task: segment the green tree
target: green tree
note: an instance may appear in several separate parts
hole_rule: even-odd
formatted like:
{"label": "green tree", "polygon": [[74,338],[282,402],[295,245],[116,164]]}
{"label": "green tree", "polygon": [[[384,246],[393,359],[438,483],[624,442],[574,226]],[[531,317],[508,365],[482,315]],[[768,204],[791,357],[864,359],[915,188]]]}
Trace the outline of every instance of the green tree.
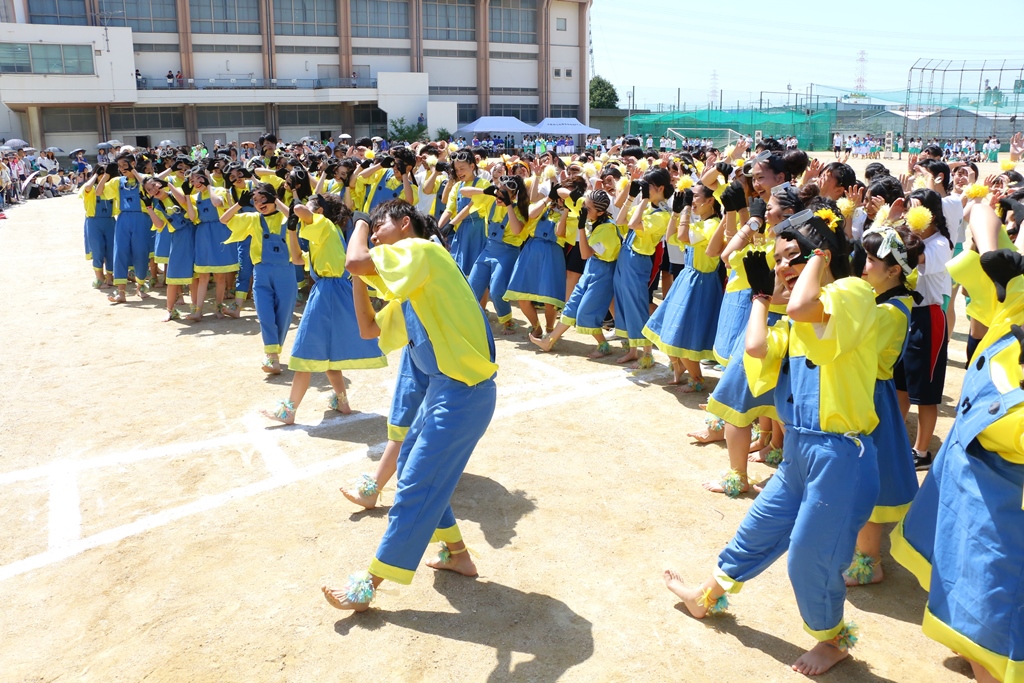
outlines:
{"label": "green tree", "polygon": [[388,136],[391,142],[405,142],[409,143],[425,139],[427,134],[427,124],[417,124],[407,125],[404,117],[399,117],[389,121],[389,132]]}
{"label": "green tree", "polygon": [[447,128],[442,127],[437,129],[435,136],[435,140],[441,140],[448,141],[452,136],[450,132]]}
{"label": "green tree", "polygon": [[591,80],[589,85],[590,91],[589,98],[591,109],[615,109],[618,105],[618,96],[614,86],[606,79],[596,74]]}

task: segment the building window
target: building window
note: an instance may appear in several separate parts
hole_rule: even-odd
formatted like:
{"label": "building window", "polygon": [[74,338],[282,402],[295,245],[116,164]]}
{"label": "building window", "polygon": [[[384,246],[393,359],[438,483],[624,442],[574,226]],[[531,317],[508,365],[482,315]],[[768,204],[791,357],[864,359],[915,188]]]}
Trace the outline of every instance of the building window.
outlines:
{"label": "building window", "polygon": [[357,105],[353,107],[354,123],[358,125],[387,125],[387,116],[386,112],[380,109],[375,105]]}
{"label": "building window", "polygon": [[551,105],[550,110],[550,116],[554,118],[578,118],[579,108],[577,105]]}
{"label": "building window", "polygon": [[423,4],[424,30],[424,38],[430,40],[445,40],[476,41],[475,27],[476,23],[475,0],[425,0]]}
{"label": "building window", "polygon": [[561,68],[554,68],[554,78],[561,78]]}
{"label": "building window", "polygon": [[28,11],[31,24],[88,25],[85,0],[28,0]]}
{"label": "building window", "polygon": [[508,116],[515,117],[526,123],[535,123],[539,122],[539,109],[538,105],[500,104],[490,104],[490,116]]}
{"label": "building window", "polygon": [[115,107],[110,109],[110,121],[112,130],[125,131],[150,130],[183,129],[184,125],[182,107]]}
{"label": "building window", "polygon": [[134,31],[145,32],[163,32],[174,33],[178,31],[175,0],[99,0],[99,24],[106,26],[131,27]]}
{"label": "building window", "polygon": [[429,89],[429,95],[477,95],[477,88],[474,86],[431,86]]}
{"label": "building window", "polygon": [[476,59],[478,53],[474,50],[461,50],[439,49],[424,49],[423,53],[425,57],[440,57],[463,58],[467,58]]}
{"label": "building window", "polygon": [[565,77],[568,78],[572,78],[573,76],[573,69],[568,68],[566,69],[565,70]]}
{"label": "building window", "polygon": [[351,13],[352,35],[356,37],[395,38],[409,38],[409,2],[405,0],[352,0]]}
{"label": "building window", "polygon": [[191,29],[193,33],[206,34],[236,34],[259,35],[259,0],[190,0]]}
{"label": "building window", "polygon": [[93,48],[89,45],[68,45],[37,43],[30,44],[18,43],[1,43],[0,48],[0,73],[24,73],[43,74],[88,75],[94,74],[93,57]]}
{"label": "building window", "polygon": [[263,48],[259,45],[236,45],[214,44],[194,44],[192,48],[193,52],[212,53],[261,53]]}
{"label": "building window", "polygon": [[352,54],[357,55],[399,56],[409,56],[412,51],[408,48],[369,47],[352,47]]}
{"label": "building window", "polygon": [[490,0],[489,23],[489,38],[491,42],[501,43],[537,44],[537,0]]}
{"label": "building window", "polygon": [[537,88],[502,87],[501,87],[492,87],[490,90],[490,94],[495,95],[526,95],[535,96],[539,93]]}
{"label": "building window", "polygon": [[133,47],[134,53],[159,52],[171,52],[176,53],[180,51],[180,48],[178,44],[170,44],[134,43]]}
{"label": "building window", "polygon": [[63,133],[94,132],[98,131],[96,109],[89,107],[73,107],[67,108],[50,107],[42,109],[42,124],[45,133]]}
{"label": "building window", "polygon": [[338,104],[315,105],[279,105],[279,121],[281,126],[321,126],[329,128],[340,127],[341,123],[341,110]]}
{"label": "building window", "polygon": [[491,59],[516,60],[536,61],[538,58],[538,53],[507,52],[501,51],[490,51],[489,55]]}
{"label": "building window", "polygon": [[478,106],[475,104],[458,104],[457,119],[458,124],[467,124],[475,121],[478,117]]}
{"label": "building window", "polygon": [[274,0],[274,31],[276,35],[337,36],[337,0]]}
{"label": "building window", "polygon": [[556,31],[567,31],[567,18],[556,18]]}
{"label": "building window", "polygon": [[263,128],[265,124],[265,111],[263,106],[202,106],[196,108],[198,128],[225,128],[254,127]]}
{"label": "building window", "polygon": [[[278,45],[274,48],[276,53],[281,54],[331,54],[336,55],[340,52],[338,47],[326,46],[290,45]],[[257,46],[257,51],[261,51],[261,47]]]}

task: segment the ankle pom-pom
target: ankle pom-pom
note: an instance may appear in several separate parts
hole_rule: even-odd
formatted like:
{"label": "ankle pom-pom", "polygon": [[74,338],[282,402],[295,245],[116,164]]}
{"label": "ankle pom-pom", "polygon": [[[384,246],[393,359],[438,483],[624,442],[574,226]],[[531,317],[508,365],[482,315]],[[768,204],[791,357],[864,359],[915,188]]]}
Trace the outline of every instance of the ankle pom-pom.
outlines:
{"label": "ankle pom-pom", "polygon": [[598,352],[605,354],[611,354],[611,348],[609,342],[605,341],[598,344]]}
{"label": "ankle pom-pom", "polygon": [[294,414],[294,403],[289,400],[279,400],[276,406],[274,414],[277,418],[284,420]]}
{"label": "ankle pom-pom", "polygon": [[872,581],[875,570],[875,560],[871,557],[859,551],[856,551],[851,565],[844,571],[844,575],[854,580],[860,585],[868,584]]}
{"label": "ankle pom-pom", "polygon": [[450,563],[452,554],[448,547],[446,543],[442,542],[441,547],[438,553],[438,563],[446,565]]}
{"label": "ankle pom-pom", "polygon": [[645,354],[640,357],[638,364],[638,369],[651,369],[654,365],[654,360],[653,355],[649,354]]}
{"label": "ankle pom-pom", "polygon": [[762,434],[762,432],[758,424],[755,422],[751,427],[751,436],[752,440],[759,440]]}
{"label": "ankle pom-pom", "polygon": [[743,477],[735,470],[731,470],[725,474],[721,481],[721,485],[725,494],[731,498],[735,498],[743,493]]}
{"label": "ankle pom-pom", "polygon": [[380,489],[375,480],[370,474],[363,473],[357,483],[357,490],[361,497],[370,497],[379,494]]}
{"label": "ankle pom-pom", "polygon": [[375,597],[376,592],[370,573],[366,571],[350,575],[345,588],[345,596],[347,601],[354,604],[369,604]]}
{"label": "ankle pom-pom", "polygon": [[771,448],[765,457],[765,463],[774,466],[778,466],[783,460],[783,448]]}
{"label": "ankle pom-pom", "polygon": [[711,416],[705,417],[705,423],[709,432],[719,432],[724,429],[725,423],[722,418],[718,418]]}
{"label": "ankle pom-pom", "polygon": [[845,624],[836,637],[829,642],[841,651],[846,651],[855,646],[859,638],[859,628],[855,622],[849,622]]}
{"label": "ankle pom-pom", "polygon": [[726,611],[728,607],[728,599],[726,593],[715,599],[711,599],[711,589],[706,587],[698,600],[698,605],[707,609],[707,614],[712,615],[717,615]]}

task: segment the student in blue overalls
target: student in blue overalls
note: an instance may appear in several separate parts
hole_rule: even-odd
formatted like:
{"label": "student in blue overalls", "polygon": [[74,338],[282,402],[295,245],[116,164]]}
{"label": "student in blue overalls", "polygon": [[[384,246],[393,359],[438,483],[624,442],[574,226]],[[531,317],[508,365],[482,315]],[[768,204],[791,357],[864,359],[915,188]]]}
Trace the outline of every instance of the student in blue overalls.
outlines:
{"label": "student in blue overalls", "polygon": [[107,168],[101,166],[86,182],[79,191],[79,195],[83,202],[86,214],[85,227],[87,254],[91,257],[95,278],[92,286],[97,289],[113,286],[113,265],[115,222],[113,201],[97,196],[96,185],[101,177],[106,176]]}
{"label": "student in blue overalls", "polygon": [[[251,237],[248,237],[237,245],[239,269],[236,277],[234,301],[230,303],[224,312],[231,317],[239,317],[242,308],[251,291],[253,275],[253,265],[251,259]],[[251,171],[238,163],[233,163],[225,166],[224,173],[227,183],[227,190],[228,196],[225,200],[228,205],[236,203],[243,192],[251,192],[254,186]],[[241,209],[241,213],[255,213],[255,207],[248,206]]]}
{"label": "student in blue overalls", "polygon": [[[474,449],[490,423],[496,403],[494,344],[486,318],[458,266],[440,243],[427,239],[438,234],[435,222],[405,202],[393,201],[380,206],[372,215],[374,248],[366,249],[369,230],[366,221],[358,221],[347,254],[346,268],[357,277],[353,292],[360,332],[364,338],[379,337],[382,351],[407,349],[414,365],[427,377],[424,397],[398,457],[398,489],[389,514],[388,527],[368,571],[352,575],[344,588],[321,587],[326,600],[340,610],[367,611],[381,581],[388,580],[409,585],[431,539],[443,542],[440,555],[426,565],[474,577],[477,573],[450,506],[451,497]],[[390,302],[378,315],[374,313],[363,277]]]}
{"label": "student in blue overalls", "polygon": [[[294,266],[303,262],[296,232],[287,230],[288,207],[279,199],[273,186],[265,183],[256,186],[252,193],[245,192],[221,215],[221,222],[230,229],[229,243],[239,242],[251,236],[251,256],[254,267],[254,301],[262,335],[265,357],[262,366],[263,371],[269,374],[281,374],[279,359],[295,308],[297,289]],[[240,213],[246,206],[253,206],[257,213]]]}
{"label": "student in blue overalls", "polygon": [[180,320],[181,316],[176,307],[184,286],[192,283],[194,275],[194,253],[195,211],[190,197],[169,182],[159,178],[148,178],[144,184],[144,204],[157,233],[167,233],[168,257],[165,274],[166,292],[166,314],[162,321]]}
{"label": "student in blue overalls", "polygon": [[117,289],[107,297],[110,302],[116,304],[125,303],[129,269],[134,269],[137,296],[143,299],[147,298],[146,285],[150,255],[153,249],[154,235],[150,218],[143,212],[141,186],[144,178],[136,169],[136,159],[131,153],[118,155],[117,160],[107,168],[108,181],[101,177],[97,186],[97,196],[112,201],[117,208],[114,235],[114,284]]}
{"label": "student in blue overalls", "polygon": [[196,211],[195,262],[196,277],[194,298],[195,308],[186,318],[197,322],[201,320],[210,278],[214,279],[215,291],[216,317],[221,319],[226,316],[238,317],[237,312],[231,312],[225,304],[229,280],[234,280],[234,274],[239,268],[237,248],[227,243],[231,231],[221,222],[221,214],[228,203],[225,189],[214,188],[204,166],[198,165],[190,170],[187,182],[182,187],[183,191],[190,196]]}
{"label": "student in blue overalls", "polygon": [[391,200],[400,199],[414,205],[418,202],[418,192],[413,175],[413,169],[416,163],[415,155],[407,147],[399,145],[393,148],[390,154],[380,154],[374,158],[374,163],[359,172],[359,176],[366,184],[366,191],[364,205],[358,209],[369,213],[378,206]]}
{"label": "student in blue overalls", "polygon": [[1019,683],[1024,675],[1024,609],[1020,608],[1024,585],[1024,511],[1021,504],[1024,487],[1024,329],[1024,258],[1009,242],[994,211],[982,201],[971,208],[970,227],[978,252],[968,249],[947,264],[953,279],[971,293],[967,314],[988,328],[969,364],[957,404],[955,421],[905,518],[892,533],[892,556],[912,572],[929,595],[923,621],[923,633],[969,660],[977,681]]}
{"label": "student in blue overalls", "polygon": [[[459,150],[451,156],[455,178],[448,183],[453,185],[449,191],[446,209],[437,222],[442,232],[450,223],[449,246],[450,252],[464,274],[468,276],[485,245],[487,236],[486,217],[495,197],[481,193],[492,184],[478,176],[479,171],[475,155],[469,150]],[[462,190],[473,188],[481,191],[475,194],[465,194]]]}

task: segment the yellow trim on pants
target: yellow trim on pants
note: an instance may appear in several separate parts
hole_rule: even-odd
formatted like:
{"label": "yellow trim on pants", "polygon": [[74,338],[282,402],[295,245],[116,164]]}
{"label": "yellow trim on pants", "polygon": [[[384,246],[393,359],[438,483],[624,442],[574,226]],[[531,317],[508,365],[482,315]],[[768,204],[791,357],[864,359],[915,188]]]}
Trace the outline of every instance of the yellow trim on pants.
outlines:
{"label": "yellow trim on pants", "polygon": [[386,356],[371,358],[355,359],[340,361],[314,360],[293,357],[289,359],[288,368],[293,371],[306,372],[320,372],[359,369],[375,369],[388,366]]}
{"label": "yellow trim on pants", "polygon": [[846,626],[845,621],[841,620],[839,624],[830,629],[820,631],[812,630],[805,622],[804,628],[807,632],[820,642],[825,642],[834,639],[843,629]]}
{"label": "yellow trim on pants", "polygon": [[412,582],[415,571],[395,567],[382,562],[375,558],[370,562],[369,571],[372,575],[403,585],[408,585]]}
{"label": "yellow trim on pants", "polygon": [[901,521],[892,532],[890,536],[891,546],[890,550],[892,557],[913,574],[914,574],[922,588],[926,591],[930,591],[930,582],[932,568],[930,562],[913,547],[903,536],[903,522]]}
{"label": "yellow trim on pants", "polygon": [[264,345],[264,352],[267,354],[280,354],[282,350],[282,345]]}
{"label": "yellow trim on pants", "polygon": [[1011,660],[1006,656],[994,652],[975,643],[966,636],[956,631],[936,617],[926,608],[922,625],[922,629],[925,635],[953,650],[963,656],[980,664],[996,678],[1004,683],[1024,683],[1024,661]]}
{"label": "yellow trim on pants", "polygon": [[404,442],[410,428],[408,427],[401,427],[390,424],[387,424],[387,434],[388,440],[398,442]]}
{"label": "yellow trim on pants", "polygon": [[714,574],[714,578],[720,587],[728,593],[734,594],[740,592],[745,582],[738,581],[730,577],[723,571],[719,568],[716,568]]}
{"label": "yellow trim on pants", "polygon": [[896,506],[875,506],[869,519],[869,522],[880,524],[898,522],[902,520],[905,516],[910,507],[910,503]]}
{"label": "yellow trim on pants", "polygon": [[458,543],[462,541],[462,535],[457,524],[451,527],[443,529],[436,529],[431,539],[431,542]]}

